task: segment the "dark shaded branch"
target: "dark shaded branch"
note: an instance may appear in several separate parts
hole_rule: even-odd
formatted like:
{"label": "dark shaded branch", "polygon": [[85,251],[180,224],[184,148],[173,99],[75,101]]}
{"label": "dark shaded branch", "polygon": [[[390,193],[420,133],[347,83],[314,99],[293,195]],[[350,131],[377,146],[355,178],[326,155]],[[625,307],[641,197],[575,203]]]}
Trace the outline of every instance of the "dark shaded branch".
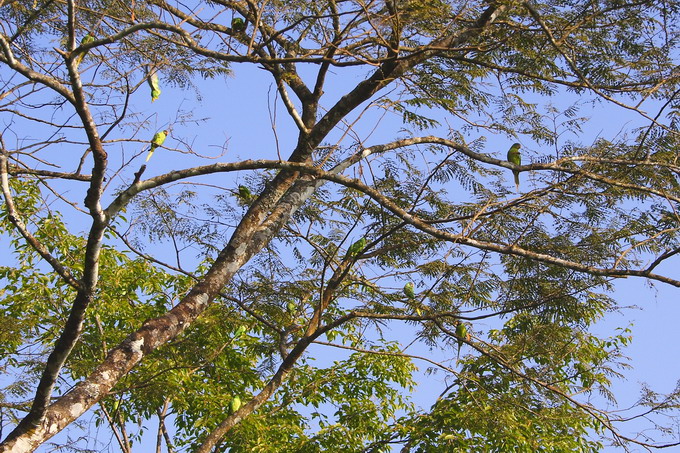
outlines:
{"label": "dark shaded branch", "polygon": [[15,164],[8,164],[8,168],[7,173],[11,175],[32,175],[50,178],[64,179],[71,180],[89,182],[91,178],[91,175],[86,175],[74,173],[68,173],[34,169],[22,168]]}

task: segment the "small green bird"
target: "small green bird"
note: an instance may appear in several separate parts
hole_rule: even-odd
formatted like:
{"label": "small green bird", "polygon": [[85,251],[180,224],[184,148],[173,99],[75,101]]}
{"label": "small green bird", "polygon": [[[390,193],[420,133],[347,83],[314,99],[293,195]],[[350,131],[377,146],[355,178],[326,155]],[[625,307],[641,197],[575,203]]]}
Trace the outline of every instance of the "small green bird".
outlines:
{"label": "small green bird", "polygon": [[292,301],[289,301],[287,304],[287,310],[289,313],[293,313],[297,311],[297,304]]}
{"label": "small green bird", "polygon": [[230,409],[230,413],[235,413],[241,406],[241,401],[239,397],[238,396],[234,396],[230,402],[229,409]]}
{"label": "small green bird", "polygon": [[363,237],[357,241],[349,247],[345,256],[345,259],[356,256],[357,254],[365,248],[366,244],[366,239]]}
{"label": "small green bird", "polygon": [[248,203],[250,202],[253,197],[253,196],[249,188],[243,185],[239,185],[238,188],[238,196],[243,202]]}
{"label": "small green bird", "polygon": [[[80,42],[80,46],[89,44],[95,41],[95,37],[92,33],[88,32],[81,40]],[[79,53],[75,58],[75,66],[78,67],[87,53],[88,53],[88,50],[84,50]]]}
{"label": "small green bird", "polygon": [[147,82],[150,87],[151,91],[151,98],[152,102],[158,99],[161,93],[161,90],[159,84],[159,78],[156,70],[147,70]]}
{"label": "small green bird", "polygon": [[458,345],[458,349],[457,358],[459,358],[461,348],[464,340],[470,341],[470,336],[467,330],[467,326],[463,322],[459,322],[456,327],[455,331],[455,335],[457,339]]}
{"label": "small green bird", "polygon": [[[519,143],[515,143],[509,148],[507,155],[507,161],[517,166],[521,165],[521,156],[519,150],[521,146]],[[512,169],[513,173],[517,192],[519,192],[519,170]]]}
{"label": "small green bird", "polygon": [[237,191],[231,191],[236,196],[238,205],[241,206],[249,206],[257,198],[252,193],[248,187],[244,185],[239,185]]}
{"label": "small green bird", "polygon": [[415,297],[414,284],[411,282],[407,282],[409,283],[406,283],[403,289],[403,293],[410,299],[416,298]]}
{"label": "small green bird", "polygon": [[234,335],[235,338],[237,338],[244,334],[246,332],[247,328],[247,326],[243,325],[241,325],[236,331]]}
{"label": "small green bird", "polygon": [[151,146],[148,154],[146,158],[147,163],[151,157],[156,149],[163,144],[169,132],[168,130],[164,130],[156,133],[153,137],[151,141]]}
{"label": "small green bird", "polygon": [[242,18],[238,17],[237,17],[232,20],[231,25],[233,32],[238,33],[245,31],[246,27],[246,23]]}

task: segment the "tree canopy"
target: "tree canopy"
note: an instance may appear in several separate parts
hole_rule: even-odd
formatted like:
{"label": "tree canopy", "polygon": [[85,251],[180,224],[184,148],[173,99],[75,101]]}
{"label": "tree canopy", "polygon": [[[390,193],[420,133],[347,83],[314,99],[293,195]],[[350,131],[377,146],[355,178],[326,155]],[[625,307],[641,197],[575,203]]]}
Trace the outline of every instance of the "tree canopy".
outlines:
{"label": "tree canopy", "polygon": [[[680,441],[675,420],[680,392],[662,395],[646,388],[636,408],[619,414],[610,384],[625,372],[629,325],[607,336],[596,334],[593,325],[622,307],[613,291],[616,279],[629,278],[677,288],[680,216],[678,4],[661,0],[408,0],[226,1],[0,0],[1,236],[4,251],[0,269],[1,451],[33,451],[62,431],[69,449],[127,451],[151,438],[168,451],[293,452],[598,451],[605,445],[671,446]],[[202,99],[218,100],[232,116],[254,108],[266,120],[240,128],[205,120]],[[621,125],[596,137],[587,133],[591,119],[586,110]],[[249,93],[229,92],[231,82],[256,70],[268,76],[249,80]],[[645,417],[653,422],[655,433],[631,434],[625,423]],[[422,404],[414,390],[425,382],[439,393],[433,405]],[[192,93],[189,106],[172,97],[178,93]],[[85,413],[94,415],[96,430],[82,422]],[[518,142],[521,159],[505,153]],[[233,149],[232,139],[248,149]]]}

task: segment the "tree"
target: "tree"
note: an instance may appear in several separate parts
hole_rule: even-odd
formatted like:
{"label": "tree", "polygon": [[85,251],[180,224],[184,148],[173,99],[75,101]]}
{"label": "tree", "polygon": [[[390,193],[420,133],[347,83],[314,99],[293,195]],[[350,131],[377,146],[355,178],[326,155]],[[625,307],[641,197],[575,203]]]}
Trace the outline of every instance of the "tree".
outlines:
{"label": "tree", "polygon": [[[62,430],[77,431],[76,421],[91,408],[124,452],[141,439],[143,430],[131,432],[130,422],[158,420],[158,450],[226,451],[597,451],[608,437],[616,444],[660,445],[664,438],[637,438],[620,430],[626,418],[607,411],[598,394],[609,396],[610,379],[618,374],[630,331],[599,339],[590,327],[619,306],[611,293],[614,279],[629,277],[680,287],[671,265],[678,252],[678,140],[677,5],[657,0],[535,1],[209,1],[186,4],[164,1],[38,0],[31,2],[6,1],[0,7],[3,87],[2,178],[2,234],[13,255],[2,265],[2,366],[6,374],[0,406],[6,434],[1,451],[32,451]],[[286,120],[271,114],[273,132],[291,134],[279,143],[279,159],[235,159],[229,152],[209,162],[201,119],[178,110],[172,124],[155,124],[155,113],[174,91],[195,89],[249,65],[263,69],[272,79],[271,103],[285,108]],[[566,97],[636,114],[635,129],[587,142],[578,105],[563,105]],[[446,374],[446,385],[433,407],[418,407],[411,397],[417,363]],[[660,396],[648,391],[639,411],[675,417],[678,393]],[[372,129],[390,124],[375,112],[397,113],[405,124],[388,139],[372,143]],[[522,166],[505,161],[505,152],[514,141],[522,144]],[[145,165],[150,138],[163,129],[168,137]],[[320,348],[339,350],[336,362],[314,364]],[[411,341],[429,347],[438,355],[409,354]],[[173,169],[147,178],[145,173],[160,161]],[[512,171],[522,172],[521,194],[514,194]],[[265,126],[253,123],[252,130],[228,132],[256,136]],[[237,113],[246,103],[245,95],[231,106]],[[403,294],[406,283],[414,284],[413,298]]]}

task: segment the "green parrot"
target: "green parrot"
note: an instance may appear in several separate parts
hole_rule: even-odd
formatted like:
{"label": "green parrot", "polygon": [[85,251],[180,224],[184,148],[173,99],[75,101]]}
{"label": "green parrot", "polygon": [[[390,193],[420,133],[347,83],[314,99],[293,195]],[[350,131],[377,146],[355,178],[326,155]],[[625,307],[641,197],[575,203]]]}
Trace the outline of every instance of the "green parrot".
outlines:
{"label": "green parrot", "polygon": [[252,194],[248,187],[247,187],[243,185],[239,185],[238,190],[239,196],[244,199],[249,200],[252,196]]}
{"label": "green parrot", "polygon": [[[507,161],[515,165],[521,165],[521,156],[519,150],[521,146],[519,143],[514,143],[508,151],[507,156]],[[517,192],[519,192],[519,171],[514,169],[512,171],[513,173]]]}
{"label": "green parrot", "polygon": [[287,304],[287,311],[291,313],[293,313],[297,311],[297,303],[296,305],[293,301],[289,301]]}
{"label": "green parrot", "polygon": [[147,69],[147,82],[150,87],[151,91],[151,97],[152,103],[160,97],[161,91],[159,84],[159,78],[156,70],[151,71]]}
{"label": "green parrot", "polygon": [[406,283],[403,289],[403,293],[410,299],[416,298],[415,297],[414,284],[411,282],[407,282],[409,283]]}
{"label": "green parrot", "polygon": [[[95,41],[95,37],[92,33],[88,32],[81,40],[80,45],[84,45],[89,44]],[[81,51],[75,58],[75,66],[78,67],[87,53],[88,53],[88,50],[84,50],[86,51]]]}
{"label": "green parrot", "polygon": [[465,323],[459,322],[456,327],[455,331],[455,335],[458,340],[458,345],[457,360],[459,359],[460,353],[461,348],[464,340],[470,340],[470,336],[467,330]]}
{"label": "green parrot", "polygon": [[245,31],[246,27],[246,23],[242,18],[238,17],[237,17],[232,20],[231,27],[233,31],[233,32],[238,33]]}
{"label": "green parrot", "polygon": [[345,256],[345,259],[356,256],[357,254],[365,248],[366,244],[366,239],[363,237],[357,241],[349,247]]}
{"label": "green parrot", "polygon": [[253,199],[253,196],[249,188],[243,185],[239,185],[238,188],[238,195],[237,193],[239,205],[240,204],[242,205],[246,205],[250,204]]}
{"label": "green parrot", "polygon": [[163,144],[169,132],[168,130],[164,130],[156,133],[153,137],[151,141],[151,146],[148,154],[146,158],[147,163],[151,157],[156,149]]}
{"label": "green parrot", "polygon": [[246,332],[247,328],[247,326],[243,325],[241,325],[236,331],[234,335],[235,338],[237,338],[244,334]]}
{"label": "green parrot", "polygon": [[230,409],[230,413],[235,413],[241,406],[241,401],[239,397],[238,396],[234,396],[230,402],[229,409]]}

